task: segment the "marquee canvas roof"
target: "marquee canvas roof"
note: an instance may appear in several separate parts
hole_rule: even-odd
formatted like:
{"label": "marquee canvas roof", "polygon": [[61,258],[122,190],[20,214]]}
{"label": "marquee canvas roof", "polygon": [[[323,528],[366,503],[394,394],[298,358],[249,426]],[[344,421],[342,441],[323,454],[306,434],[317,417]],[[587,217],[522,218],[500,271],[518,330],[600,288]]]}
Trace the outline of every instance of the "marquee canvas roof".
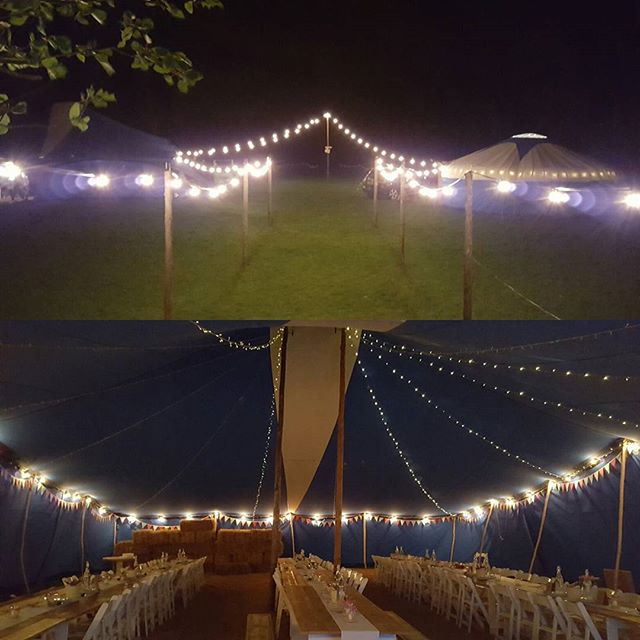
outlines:
{"label": "marquee canvas roof", "polygon": [[[638,439],[640,327],[622,322],[499,322],[493,323],[411,322],[361,333],[346,398],[345,510],[409,514],[441,514],[415,480],[447,511],[458,512],[489,499],[512,495],[560,475],[610,447],[619,437]],[[252,512],[264,460],[266,473],[257,513],[268,513],[272,505],[273,437],[267,442],[274,397],[274,371],[269,348],[245,350],[226,341],[265,346],[281,323],[203,323],[225,339],[203,333],[192,323],[0,322],[3,377],[0,417],[0,442],[12,449],[23,464],[44,474],[59,486],[90,494],[117,512],[145,514],[209,511],[214,509]],[[336,446],[329,432],[327,448],[300,499],[299,513],[332,513]],[[314,415],[293,425],[302,432],[313,424]],[[319,360],[311,358],[309,366],[321,369]]]}
{"label": "marquee canvas roof", "polygon": [[442,166],[443,177],[450,179],[458,179],[470,171],[474,171],[474,179],[502,179],[512,181],[569,182],[592,182],[615,180],[615,171],[598,161],[551,142],[543,134],[525,133],[512,136],[506,140],[463,156]]}

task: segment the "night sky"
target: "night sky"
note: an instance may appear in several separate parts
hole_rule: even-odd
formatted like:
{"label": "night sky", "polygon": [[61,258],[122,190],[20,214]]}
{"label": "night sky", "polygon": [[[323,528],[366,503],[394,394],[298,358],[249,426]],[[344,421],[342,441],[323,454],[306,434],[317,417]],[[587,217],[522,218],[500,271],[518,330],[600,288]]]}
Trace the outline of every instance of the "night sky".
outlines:
{"label": "night sky", "polygon": [[[640,4],[633,2],[593,5],[575,2],[534,2],[434,3],[423,0],[226,0],[224,11],[203,12],[188,22],[161,21],[157,41],[185,50],[206,77],[187,97],[169,89],[159,77],[122,71],[115,79],[97,77],[96,84],[118,91],[119,104],[108,112],[125,122],[168,137],[181,146],[199,146],[272,131],[330,109],[369,137],[404,150],[447,159],[523,131],[538,131],[571,148],[589,153],[622,168],[634,165],[640,143],[637,116],[640,106],[638,75],[640,56]],[[57,99],[71,99],[87,79],[80,74],[73,79],[28,88],[34,101],[32,119],[42,118],[45,107]],[[322,141],[317,139],[317,155],[309,160],[322,160]],[[343,161],[357,160],[358,149]]]}

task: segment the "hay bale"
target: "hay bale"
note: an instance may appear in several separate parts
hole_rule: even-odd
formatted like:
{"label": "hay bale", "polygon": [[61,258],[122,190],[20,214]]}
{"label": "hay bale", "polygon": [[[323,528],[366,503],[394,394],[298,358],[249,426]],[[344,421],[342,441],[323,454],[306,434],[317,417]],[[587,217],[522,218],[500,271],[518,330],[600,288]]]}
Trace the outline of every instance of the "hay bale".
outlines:
{"label": "hay bale", "polygon": [[144,545],[150,545],[155,532],[152,530],[140,529],[138,530],[134,530],[132,536],[134,546],[139,544]]}
{"label": "hay bale", "polygon": [[180,531],[180,538],[179,543],[182,545],[187,545],[195,543],[195,532],[188,532]]}
{"label": "hay bale", "polygon": [[210,531],[198,531],[194,532],[195,538],[195,542],[199,544],[209,544],[213,539],[214,541],[215,535],[212,530]]}
{"label": "hay bale", "polygon": [[180,531],[185,532],[203,532],[205,531],[210,532],[214,530],[214,524],[212,518],[207,518],[203,519],[181,520],[180,523]]}
{"label": "hay bale", "polygon": [[117,542],[115,546],[114,551],[115,555],[121,555],[125,553],[133,553],[133,543],[131,540],[125,541]]}

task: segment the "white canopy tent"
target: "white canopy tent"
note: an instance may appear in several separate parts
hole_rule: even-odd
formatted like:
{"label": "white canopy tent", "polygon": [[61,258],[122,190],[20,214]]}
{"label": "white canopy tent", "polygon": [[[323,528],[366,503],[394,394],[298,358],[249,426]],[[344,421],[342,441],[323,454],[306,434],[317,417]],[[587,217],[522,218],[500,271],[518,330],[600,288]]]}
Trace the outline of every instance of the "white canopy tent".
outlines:
{"label": "white canopy tent", "polygon": [[535,133],[524,133],[513,136],[507,140],[463,156],[441,166],[442,176],[447,179],[459,179],[464,177],[467,172],[473,171],[475,179],[484,179],[516,181],[520,180],[546,182],[577,182],[611,181],[616,179],[615,171],[598,161],[570,150],[562,146],[549,142],[546,136]]}

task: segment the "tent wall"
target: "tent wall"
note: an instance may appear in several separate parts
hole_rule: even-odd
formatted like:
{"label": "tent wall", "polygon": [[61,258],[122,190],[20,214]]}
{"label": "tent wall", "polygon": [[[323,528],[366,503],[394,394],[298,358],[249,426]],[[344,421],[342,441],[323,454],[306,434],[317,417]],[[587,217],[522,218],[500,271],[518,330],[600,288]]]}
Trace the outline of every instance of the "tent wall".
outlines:
{"label": "tent wall", "polygon": [[8,476],[0,472],[0,598],[6,598],[13,594],[23,594],[28,590],[36,591],[57,582],[62,576],[81,573],[83,569],[83,559],[90,562],[92,571],[103,569],[102,557],[111,553],[113,549],[113,522],[97,517],[83,506],[71,508],[63,507],[47,493],[15,484]]}
{"label": "tent wall", "polygon": [[[25,593],[25,579],[32,591],[54,583],[62,576],[81,572],[83,553],[94,571],[100,569],[102,556],[111,553],[115,534],[120,541],[131,538],[132,526],[125,522],[118,523],[116,533],[114,521],[96,517],[89,509],[64,507],[49,495],[14,482],[4,471],[0,474],[0,596]],[[540,574],[553,575],[557,565],[561,565],[565,578],[573,581],[588,568],[592,574],[602,576],[604,568],[613,568],[615,560],[620,479],[620,462],[615,460],[588,480],[554,489],[551,493],[546,521],[534,570]],[[545,496],[539,496],[530,504],[523,504],[513,509],[495,508],[486,526],[486,517],[479,521],[457,521],[453,560],[468,563],[479,548],[485,524],[488,531],[484,547],[492,565],[528,570],[540,525]],[[343,563],[347,566],[363,566],[363,527],[366,526],[367,563],[371,566],[371,555],[390,555],[397,546],[416,556],[435,550],[438,559],[448,560],[451,552],[453,527],[451,519],[430,523],[400,524],[381,519],[365,520],[361,517],[343,526]],[[640,458],[629,454],[627,464],[623,550],[621,567],[632,571],[636,584],[640,584],[640,548],[634,544],[635,532],[640,525]],[[334,527],[315,525],[307,519],[295,518],[293,524],[295,550],[332,558]],[[284,522],[282,528],[285,556],[293,552],[290,523]],[[239,524],[221,519],[219,528],[237,528]],[[84,513],[84,537],[82,526]]]}

